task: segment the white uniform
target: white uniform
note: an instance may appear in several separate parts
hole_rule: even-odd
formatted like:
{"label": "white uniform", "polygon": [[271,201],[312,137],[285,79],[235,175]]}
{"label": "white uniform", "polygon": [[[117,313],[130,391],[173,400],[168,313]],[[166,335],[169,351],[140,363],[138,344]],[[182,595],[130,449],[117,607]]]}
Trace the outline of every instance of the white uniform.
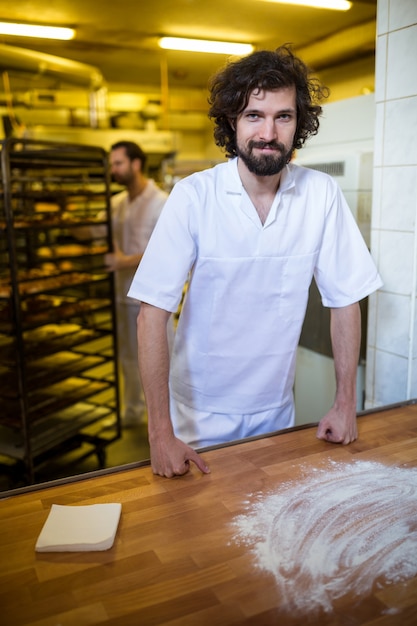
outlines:
{"label": "white uniform", "polygon": [[[342,307],[357,302],[381,286],[382,282],[358,228],[337,184],[329,175],[290,164],[282,173],[281,184],[264,225],[241,183],[237,168],[237,159],[229,162],[190,176],[176,184],[170,195],[129,291],[130,296],[170,311],[177,310],[185,280],[191,270],[188,292],[177,329],[170,374],[170,388],[173,402],[181,404],[172,409],[174,428],[187,441],[199,445],[215,442],[216,420],[208,427],[193,429],[188,435],[181,420],[181,405],[185,405],[189,417],[200,415],[201,423],[207,413],[235,415],[238,421],[242,415],[268,414],[268,423],[260,424],[260,433],[281,428],[280,413],[285,425],[291,425],[293,418],[293,390],[296,352],[307,303],[310,283],[314,274],[325,306]],[[250,434],[257,434],[251,427]]]}
{"label": "white uniform", "polygon": [[[138,365],[137,332],[137,317],[139,309],[139,304],[126,296],[127,292],[137,267],[129,267],[115,272],[116,305],[119,361],[122,370],[123,400],[123,417],[125,424],[139,423],[144,409],[143,391],[141,386]],[[112,197],[111,201],[113,240],[125,255],[143,254],[167,197],[166,193],[157,187],[153,180],[148,180],[145,190],[130,202],[128,192],[124,191]]]}

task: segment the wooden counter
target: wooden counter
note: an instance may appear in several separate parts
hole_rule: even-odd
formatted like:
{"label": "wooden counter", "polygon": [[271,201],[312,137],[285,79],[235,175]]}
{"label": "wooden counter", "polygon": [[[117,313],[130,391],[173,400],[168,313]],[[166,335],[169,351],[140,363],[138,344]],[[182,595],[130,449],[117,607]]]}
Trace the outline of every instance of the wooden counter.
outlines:
{"label": "wooden counter", "polygon": [[[417,577],[386,585],[380,582],[367,597],[352,596],[349,588],[330,613],[294,615],[280,595],[273,575],[257,566],[249,546],[235,541],[233,519],[247,511],[248,501],[256,494],[279,489],[284,482],[327,462],[350,463],[352,459],[382,463],[386,466],[417,468],[417,406],[415,401],[359,416],[359,440],[348,446],[332,445],[316,439],[314,425],[203,452],[212,473],[204,476],[194,468],[187,476],[170,480],[154,476],[149,466],[126,466],[116,471],[97,472],[91,477],[52,486],[45,486],[0,500],[0,625],[5,626],[81,626],[94,624],[148,626],[162,624],[173,626],[282,625],[309,624],[332,625],[415,626],[417,622]],[[75,505],[106,502],[122,502],[122,514],[114,546],[106,552],[72,553],[35,553],[35,543],[52,504]]]}

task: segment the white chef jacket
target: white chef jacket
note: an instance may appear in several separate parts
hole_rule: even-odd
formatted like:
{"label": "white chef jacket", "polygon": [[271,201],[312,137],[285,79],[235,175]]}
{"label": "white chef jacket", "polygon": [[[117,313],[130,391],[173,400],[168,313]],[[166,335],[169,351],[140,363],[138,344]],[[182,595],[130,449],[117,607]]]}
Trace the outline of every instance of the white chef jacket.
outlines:
{"label": "white chef jacket", "polygon": [[185,405],[199,410],[220,413],[254,413],[286,405],[292,401],[296,352],[307,303],[310,283],[314,274],[325,307],[342,307],[357,302],[381,286],[382,282],[359,230],[336,182],[328,175],[289,163],[283,172],[280,185],[266,221],[263,225],[241,182],[237,167],[237,159],[194,174],[177,183],[166,203],[129,291],[129,296],[169,311],[176,311],[180,301],[184,283],[189,275],[189,286],[177,329],[170,373],[170,388],[172,396]]}
{"label": "white chef jacket", "polygon": [[[148,179],[145,187],[141,194],[130,200],[127,190],[125,190],[111,197],[111,210],[113,234],[113,239],[123,253],[127,255],[136,255],[144,252],[167,197],[167,193],[160,189],[152,179]],[[117,301],[129,304],[135,304],[126,295],[132,281],[136,267],[121,268],[115,272],[116,292]]]}

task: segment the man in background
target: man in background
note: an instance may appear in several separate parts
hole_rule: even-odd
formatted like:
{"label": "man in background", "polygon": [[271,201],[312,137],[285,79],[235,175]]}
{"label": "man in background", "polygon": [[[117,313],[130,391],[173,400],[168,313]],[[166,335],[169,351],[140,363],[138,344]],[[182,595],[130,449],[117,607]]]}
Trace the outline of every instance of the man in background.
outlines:
{"label": "man in background", "polygon": [[114,181],[125,186],[125,189],[111,198],[112,233],[113,239],[113,252],[107,254],[105,259],[108,270],[115,273],[118,343],[118,351],[122,383],[122,422],[124,427],[136,426],[143,420],[145,405],[138,367],[138,354],[136,323],[139,308],[139,304],[126,296],[135,272],[139,264],[167,197],[166,193],[160,189],[154,181],[145,175],[147,157],[139,145],[130,141],[120,141],[111,146],[110,157],[111,174]]}

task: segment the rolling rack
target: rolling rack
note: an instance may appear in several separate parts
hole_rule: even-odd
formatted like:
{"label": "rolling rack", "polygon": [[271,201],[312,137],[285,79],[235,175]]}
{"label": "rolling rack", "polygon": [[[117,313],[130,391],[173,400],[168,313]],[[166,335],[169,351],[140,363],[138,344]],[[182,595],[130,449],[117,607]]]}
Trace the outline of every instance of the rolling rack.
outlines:
{"label": "rolling rack", "polygon": [[1,469],[9,471],[11,477],[30,485],[36,482],[36,471],[52,458],[69,450],[79,450],[80,458],[96,453],[100,467],[105,467],[107,445],[121,437],[117,361],[117,350],[113,276],[104,268],[104,256],[111,248],[110,185],[106,152],[100,148],[13,138],[1,142],[0,220],[0,442]]}

